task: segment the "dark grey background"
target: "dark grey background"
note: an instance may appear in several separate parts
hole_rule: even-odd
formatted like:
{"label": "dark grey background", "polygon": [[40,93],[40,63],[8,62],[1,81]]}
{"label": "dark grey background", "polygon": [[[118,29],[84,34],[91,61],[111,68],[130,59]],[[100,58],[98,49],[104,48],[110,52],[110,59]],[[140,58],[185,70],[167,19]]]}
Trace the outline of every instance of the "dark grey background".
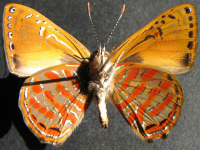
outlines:
{"label": "dark grey background", "polygon": [[[200,71],[199,67],[200,63],[199,45],[197,49],[196,62],[194,69],[185,75],[177,76],[183,87],[185,96],[185,101],[182,107],[182,114],[177,124],[172,130],[166,140],[162,140],[160,139],[151,144],[144,143],[140,138],[133,133],[112,103],[108,104],[109,128],[107,131],[102,130],[98,117],[97,102],[92,102],[82,122],[79,126],[61,147],[57,148],[51,145],[41,144],[25,125],[23,121],[21,113],[18,107],[18,99],[20,87],[22,86],[24,79],[21,79],[9,73],[5,62],[3,46],[2,26],[0,22],[1,33],[0,40],[0,127],[0,150],[9,150],[18,149],[22,150],[29,149],[43,149],[47,150],[62,149],[60,150],[83,149],[87,150],[92,149],[98,150],[113,149],[153,149],[200,149],[200,99],[200,79]],[[87,10],[87,2],[89,1],[91,5],[91,13],[99,39],[102,44],[107,41],[108,36],[121,12],[123,4],[126,4],[126,9],[124,15],[114,33],[110,42],[107,47],[109,51],[115,43],[118,46],[125,40],[134,33],[167,9],[183,3],[192,3],[196,8],[196,13],[199,18],[200,16],[200,2],[197,0],[161,0],[100,0],[102,1],[94,0],[95,1],[89,0],[0,0],[0,20],[2,20],[4,6],[10,2],[19,3],[31,7],[38,11],[78,39],[82,43],[92,52],[97,50],[97,46],[90,23]]]}

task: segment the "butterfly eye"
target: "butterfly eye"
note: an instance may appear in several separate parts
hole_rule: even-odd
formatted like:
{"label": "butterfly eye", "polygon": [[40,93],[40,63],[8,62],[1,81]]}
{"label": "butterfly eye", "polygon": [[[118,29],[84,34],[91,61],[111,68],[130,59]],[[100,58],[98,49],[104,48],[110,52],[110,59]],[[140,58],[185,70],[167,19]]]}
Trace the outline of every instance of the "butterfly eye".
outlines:
{"label": "butterfly eye", "polygon": [[92,54],[91,59],[92,61],[98,53],[98,51],[96,51]]}
{"label": "butterfly eye", "polygon": [[105,51],[105,52],[104,56],[106,57],[110,57],[108,56],[110,55],[108,51]]}
{"label": "butterfly eye", "polygon": [[93,57],[95,57],[97,55],[98,51],[96,51],[93,53]]}

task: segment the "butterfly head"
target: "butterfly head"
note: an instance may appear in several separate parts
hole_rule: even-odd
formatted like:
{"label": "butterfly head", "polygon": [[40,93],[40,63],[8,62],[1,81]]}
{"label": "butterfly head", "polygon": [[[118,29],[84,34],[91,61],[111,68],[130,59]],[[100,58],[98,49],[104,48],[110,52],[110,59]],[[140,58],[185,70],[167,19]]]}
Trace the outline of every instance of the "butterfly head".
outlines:
{"label": "butterfly head", "polygon": [[[113,55],[107,51],[105,49],[105,45],[102,49],[101,45],[100,45],[98,50],[93,53],[89,64],[89,75],[91,78],[91,80],[97,80],[94,78],[100,74],[104,73],[102,72],[106,72],[110,69],[109,68],[114,64],[110,61]],[[97,79],[99,78],[98,76]]]}

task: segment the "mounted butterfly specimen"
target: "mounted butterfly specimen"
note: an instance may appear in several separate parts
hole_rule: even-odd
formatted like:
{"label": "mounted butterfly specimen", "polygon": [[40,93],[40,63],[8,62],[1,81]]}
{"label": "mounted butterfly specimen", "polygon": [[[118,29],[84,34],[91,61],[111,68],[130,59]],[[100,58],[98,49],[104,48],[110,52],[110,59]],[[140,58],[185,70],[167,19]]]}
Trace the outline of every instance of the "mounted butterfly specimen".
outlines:
{"label": "mounted butterfly specimen", "polygon": [[94,52],[93,54],[76,39],[35,10],[19,4],[9,4],[5,6],[3,24],[4,46],[8,67],[11,73],[21,77],[28,77],[20,91],[19,106],[22,112],[25,122],[34,134],[39,138],[41,142],[56,145],[61,145],[71,134],[81,121],[93,97],[98,101],[98,105],[101,124],[104,129],[108,129],[108,121],[106,105],[107,101],[112,101],[118,110],[129,125],[142,139],[150,142],[157,138],[166,138],[170,130],[175,124],[180,115],[180,111],[183,100],[183,92],[180,84],[173,74],[182,74],[187,72],[194,66],[195,52],[197,45],[197,21],[193,5],[189,4],[185,4],[174,7],[163,13],[147,25],[130,37],[117,48],[109,53],[103,48],[99,47],[98,51]]}

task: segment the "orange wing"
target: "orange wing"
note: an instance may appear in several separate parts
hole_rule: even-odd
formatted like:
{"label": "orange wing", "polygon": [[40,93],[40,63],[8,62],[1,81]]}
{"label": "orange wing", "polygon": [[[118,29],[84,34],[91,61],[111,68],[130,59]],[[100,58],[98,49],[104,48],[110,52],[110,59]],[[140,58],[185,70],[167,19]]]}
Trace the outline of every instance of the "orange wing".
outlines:
{"label": "orange wing", "polygon": [[89,98],[89,94],[87,91],[87,85],[86,70],[82,64],[78,63],[68,63],[42,70],[33,75],[26,80],[20,92],[19,105],[23,115],[25,122],[32,132],[39,138],[41,142],[45,143],[49,143],[57,146],[62,144],[71,134],[74,129],[78,126],[82,119],[86,110],[91,102],[91,98]]}
{"label": "orange wing", "polygon": [[176,77],[163,69],[160,70],[158,67],[153,67],[135,63],[119,63],[116,68],[115,83],[115,87],[112,100],[119,111],[134,131],[143,138],[150,142],[154,138],[166,138],[166,137],[170,130],[175,124],[178,117],[179,117],[180,113],[181,106],[183,102],[183,95],[182,88]]}
{"label": "orange wing", "polygon": [[175,74],[181,74],[186,72],[190,70],[194,65],[195,56],[195,52],[197,45],[197,21],[195,13],[195,8],[190,4],[183,4],[170,9],[166,11],[130,37],[118,47],[115,51],[116,55],[115,54],[112,60],[114,62],[120,57],[119,62],[134,62],[141,63],[149,65],[158,66],[167,70]]}
{"label": "orange wing", "polygon": [[38,71],[45,68],[61,64],[68,62],[72,62],[89,61],[90,53],[79,41],[59,27],[52,22],[48,19],[33,9],[19,4],[9,4],[5,6],[4,13],[3,24],[4,46],[8,67],[11,73],[13,73],[19,76],[29,76]]}

